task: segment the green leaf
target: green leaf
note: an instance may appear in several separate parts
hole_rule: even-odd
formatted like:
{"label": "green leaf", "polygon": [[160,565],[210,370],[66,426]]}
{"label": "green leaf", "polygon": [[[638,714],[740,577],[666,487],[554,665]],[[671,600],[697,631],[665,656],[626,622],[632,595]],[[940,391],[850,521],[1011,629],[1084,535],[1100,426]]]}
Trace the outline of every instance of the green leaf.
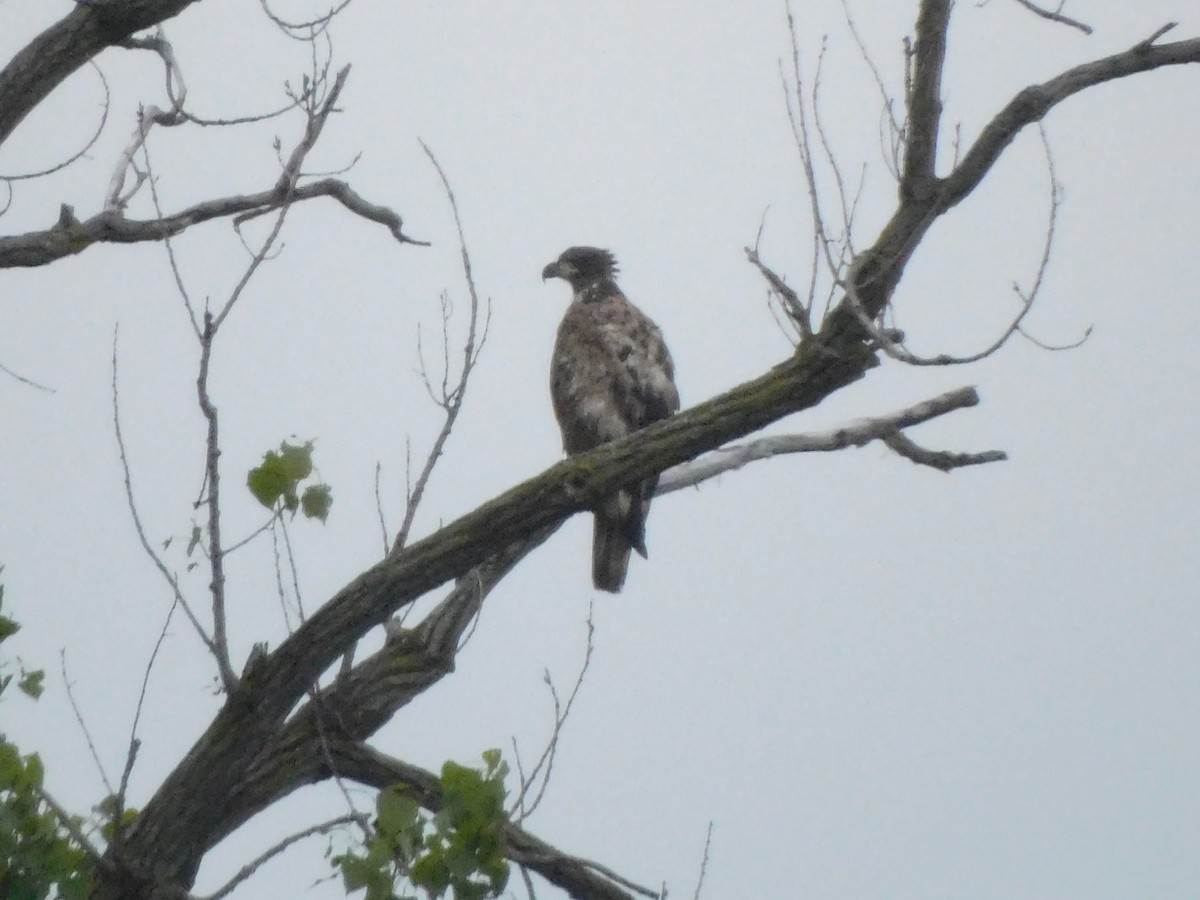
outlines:
{"label": "green leaf", "polygon": [[20,625],[11,619],[0,615],[0,642],[12,636],[20,630]]}
{"label": "green leaf", "polygon": [[322,523],[326,522],[332,503],[332,491],[329,485],[323,483],[308,486],[301,496],[302,513],[309,518],[318,518]]}
{"label": "green leaf", "polygon": [[338,864],[342,872],[344,886],[347,892],[358,890],[366,887],[371,883],[376,871],[366,860],[349,854],[344,854],[335,858],[334,862]]}
{"label": "green leaf", "polygon": [[273,508],[275,503],[288,489],[291,483],[286,473],[280,456],[273,451],[269,451],[264,457],[262,465],[249,471],[247,478],[247,486],[256,499],[268,508]]}
{"label": "green leaf", "polygon": [[0,790],[5,790],[12,787],[23,770],[19,752],[14,745],[4,740],[0,740]]}
{"label": "green leaf", "polygon": [[402,794],[393,786],[379,792],[377,800],[378,826],[380,833],[389,838],[408,830],[418,822],[420,808],[416,801]]}
{"label": "green leaf", "polygon": [[28,780],[37,787],[42,787],[44,776],[44,767],[37,752],[26,757],[25,775]]}
{"label": "green leaf", "polygon": [[40,697],[44,689],[43,685],[44,673],[43,669],[29,672],[23,672],[18,684],[19,689],[32,698],[36,699]]}
{"label": "green leaf", "polygon": [[312,460],[313,441],[310,441],[301,446],[292,445],[285,441],[281,445],[278,458],[283,472],[292,483],[299,482],[310,475],[313,467]]}

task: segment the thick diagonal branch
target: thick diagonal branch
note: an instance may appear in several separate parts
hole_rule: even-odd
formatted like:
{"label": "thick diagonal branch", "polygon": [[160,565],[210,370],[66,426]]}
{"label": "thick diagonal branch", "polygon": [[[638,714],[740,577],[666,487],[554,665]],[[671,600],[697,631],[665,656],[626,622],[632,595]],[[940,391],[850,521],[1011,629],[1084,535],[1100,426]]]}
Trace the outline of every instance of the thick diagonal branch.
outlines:
{"label": "thick diagonal branch", "polygon": [[[332,736],[365,741],[402,708],[454,669],[456,653],[464,633],[492,589],[520,561],[554,533],[554,525],[513,544],[457,580],[455,587],[415,629],[390,632],[383,648],[320,691],[291,716],[234,793],[223,822],[214,832],[215,843],[257,813],[296,789],[331,776],[324,742]],[[979,403],[974,388],[962,388],[887,415],[851,423],[832,432],[777,437],[724,448],[668,471],[659,482],[659,493],[668,493],[740,467],[751,461],[783,453],[839,450],[895,435],[902,429]]]}
{"label": "thick diagonal branch", "polygon": [[[157,883],[190,884],[200,860],[225,817],[230,798],[279,731],[284,719],[348,645],[405,605],[439,585],[464,574],[513,543],[524,540],[607,497],[624,485],[636,482],[822,400],[827,395],[858,378],[875,360],[860,346],[836,347],[815,342],[769,373],[684,413],[601,449],[566,460],[366,571],[341,591],[270,655],[244,673],[241,683],[181,765],[167,779],[145,807],[124,843],[125,860],[142,881],[143,896],[155,896]],[[135,868],[140,859],[153,862],[155,873]],[[120,896],[99,890],[97,897]]]}

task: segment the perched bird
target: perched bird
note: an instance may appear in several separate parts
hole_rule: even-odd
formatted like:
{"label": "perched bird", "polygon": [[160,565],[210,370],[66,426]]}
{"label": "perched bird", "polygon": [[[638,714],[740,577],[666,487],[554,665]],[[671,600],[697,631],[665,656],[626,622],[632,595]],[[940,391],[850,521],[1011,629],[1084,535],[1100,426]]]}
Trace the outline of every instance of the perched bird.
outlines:
{"label": "perched bird", "polygon": [[[658,327],[625,297],[615,282],[617,263],[609,251],[592,247],[571,247],[543,269],[542,278],[564,278],[571,286],[575,295],[558,329],[551,366],[551,391],[554,410],[567,454],[578,453],[627,435],[679,410],[673,364]],[[646,557],[645,521],[658,476],[609,496],[594,512],[593,581],[595,588],[616,593],[624,584],[631,548]]]}

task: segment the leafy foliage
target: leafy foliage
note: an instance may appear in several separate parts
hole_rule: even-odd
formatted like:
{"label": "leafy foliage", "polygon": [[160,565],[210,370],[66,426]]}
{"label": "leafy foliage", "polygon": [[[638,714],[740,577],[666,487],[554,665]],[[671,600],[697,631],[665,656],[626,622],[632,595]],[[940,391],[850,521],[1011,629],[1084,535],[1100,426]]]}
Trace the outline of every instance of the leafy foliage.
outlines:
{"label": "leafy foliage", "polygon": [[348,893],[366,889],[366,900],[415,900],[418,895],[398,893],[398,884],[405,881],[432,899],[450,895],[457,900],[483,900],[500,895],[508,881],[509,868],[503,849],[505,778],[509,769],[498,750],[492,749],[484,752],[484,770],[466,767],[447,760],[441,771],[441,810],[430,816],[399,784],[380,791],[377,800],[376,834],[359,853],[348,852],[335,858]]}
{"label": "leafy foliage", "polygon": [[[39,698],[43,690],[44,670],[26,670],[23,666],[19,666],[17,676],[17,687],[27,695],[34,699]],[[20,631],[20,625],[14,620],[3,614],[3,606],[4,588],[0,583],[0,644]],[[0,696],[12,681],[14,675],[5,671],[6,665],[2,657],[0,657]],[[0,566],[0,573],[4,568]]]}
{"label": "leafy foliage", "polygon": [[[42,790],[44,773],[41,761],[37,754],[22,756],[15,744],[0,733],[0,896],[8,900],[82,900],[91,890],[92,862],[85,851],[70,838],[58,816],[45,799]],[[36,699],[42,692],[43,671],[27,671],[21,668],[17,685],[29,697]],[[0,613],[0,643],[17,633],[19,624]],[[6,661],[0,656],[0,695],[12,680],[13,675],[5,673]],[[3,589],[0,585],[0,608],[3,600]],[[76,817],[73,821],[77,827],[81,821]]]}
{"label": "leafy foliage", "polygon": [[284,509],[294,514],[298,509],[308,518],[316,518],[325,523],[332,503],[332,490],[328,484],[318,483],[307,485],[302,493],[298,492],[299,484],[313,473],[312,451],[314,445],[312,441],[297,446],[284,440],[278,451],[272,450],[265,454],[261,465],[250,470],[247,477],[247,485],[252,494],[267,508],[274,509],[280,501]]}

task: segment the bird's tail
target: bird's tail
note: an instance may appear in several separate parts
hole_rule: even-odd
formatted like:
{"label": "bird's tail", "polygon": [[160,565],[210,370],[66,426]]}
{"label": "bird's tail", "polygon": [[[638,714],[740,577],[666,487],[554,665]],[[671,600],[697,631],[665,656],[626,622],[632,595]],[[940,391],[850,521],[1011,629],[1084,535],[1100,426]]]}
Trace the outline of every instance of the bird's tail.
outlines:
{"label": "bird's tail", "polygon": [[614,520],[599,511],[594,517],[593,552],[593,584],[596,589],[617,593],[621,590],[625,579],[632,549],[623,522]]}
{"label": "bird's tail", "polygon": [[656,477],[632,490],[623,490],[613,497],[595,514],[593,546],[593,584],[598,589],[616,593],[620,591],[625,580],[632,549],[647,558],[645,542],[645,523],[651,497],[657,482]]}

